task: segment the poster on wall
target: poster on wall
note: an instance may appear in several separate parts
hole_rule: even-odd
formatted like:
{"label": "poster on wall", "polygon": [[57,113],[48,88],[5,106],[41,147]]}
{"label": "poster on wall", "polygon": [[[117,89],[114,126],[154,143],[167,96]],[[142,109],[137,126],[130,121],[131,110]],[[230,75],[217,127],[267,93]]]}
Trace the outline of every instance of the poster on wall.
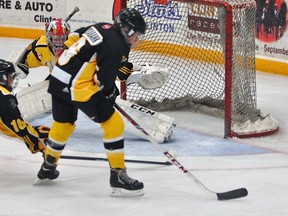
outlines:
{"label": "poster on wall", "polygon": [[256,14],[256,30],[255,28],[256,36],[256,53],[262,55],[274,57],[284,59],[288,59],[288,45],[287,40],[288,42],[287,22],[288,18],[287,11],[287,4],[285,0],[256,0],[257,5]]}

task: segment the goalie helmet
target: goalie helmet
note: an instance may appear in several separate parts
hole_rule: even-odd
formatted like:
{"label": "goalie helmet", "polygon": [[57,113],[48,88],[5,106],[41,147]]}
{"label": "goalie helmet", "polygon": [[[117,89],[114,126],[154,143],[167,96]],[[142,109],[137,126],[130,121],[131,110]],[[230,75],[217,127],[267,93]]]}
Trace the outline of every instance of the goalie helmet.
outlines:
{"label": "goalie helmet", "polygon": [[45,29],[46,33],[46,37],[47,43],[49,47],[52,51],[55,56],[60,56],[65,47],[64,41],[65,42],[68,38],[68,36],[71,30],[70,25],[65,21],[61,19],[56,19],[47,24],[46,22],[46,27]]}
{"label": "goalie helmet", "polygon": [[132,8],[127,8],[122,10],[121,10],[116,17],[114,23],[114,25],[120,32],[124,37],[125,38],[127,38],[131,36],[135,33],[137,33],[144,34],[146,30],[147,27],[144,19],[142,16],[136,9]]}
{"label": "goalie helmet", "polygon": [[10,91],[14,90],[17,87],[19,79],[14,67],[13,63],[6,61],[2,59],[0,59],[0,85],[4,86],[6,88]]}

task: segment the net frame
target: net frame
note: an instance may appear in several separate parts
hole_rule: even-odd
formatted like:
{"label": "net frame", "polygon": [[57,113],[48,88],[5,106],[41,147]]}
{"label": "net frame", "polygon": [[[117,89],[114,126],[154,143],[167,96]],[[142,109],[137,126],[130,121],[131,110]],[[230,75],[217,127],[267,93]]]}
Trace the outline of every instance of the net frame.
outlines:
{"label": "net frame", "polygon": [[[225,23],[224,28],[220,28],[221,34],[225,41],[223,50],[225,50],[224,55],[225,80],[224,93],[224,100],[219,102],[222,103],[223,110],[219,112],[215,112],[218,108],[212,106],[212,113],[211,110],[211,104],[200,105],[202,112],[207,114],[216,113],[217,116],[222,115],[224,118],[224,137],[237,137],[241,138],[254,137],[273,134],[280,128],[277,121],[269,115],[262,115],[261,111],[257,109],[256,98],[255,52],[254,47],[248,47],[249,51],[254,51],[254,65],[252,65],[252,70],[254,70],[254,75],[252,84],[248,83],[248,88],[254,89],[255,95],[251,95],[252,107],[248,107],[247,110],[251,109],[254,116],[250,119],[245,119],[247,121],[237,122],[237,117],[233,113],[236,109],[233,108],[233,100],[235,100],[235,96],[233,95],[233,88],[236,89],[237,85],[233,76],[233,67],[235,67],[235,52],[233,55],[233,36],[235,40],[235,35],[233,35],[233,28],[235,28],[235,21],[233,24],[233,20],[236,12],[232,11],[237,9],[254,10],[256,6],[255,1],[234,1],[230,0],[228,1],[198,0],[173,0],[173,2],[177,2],[191,4],[205,5],[219,8],[219,11],[224,8],[224,19],[222,14],[222,20]],[[129,90],[131,94],[131,90],[124,85],[121,85],[122,98],[130,100],[144,106],[157,110],[163,110],[163,100],[157,101],[149,101],[137,100],[129,98]],[[195,101],[192,101],[188,98],[181,98],[182,101],[173,100],[176,104],[183,103],[199,107],[198,105],[195,105]],[[153,52],[150,45],[150,50],[145,50],[142,45],[142,48],[133,49],[130,55],[133,63],[133,54],[139,52]],[[131,3],[121,1],[123,7],[133,7]],[[167,100],[165,106],[167,110],[171,109],[171,100]],[[168,4],[172,0],[167,0],[163,1],[155,0],[155,3]],[[246,59],[239,55],[239,61],[243,63]],[[142,43],[148,42],[144,36]],[[251,39],[255,40],[254,35],[249,35]],[[219,21],[221,18],[221,14],[218,14]],[[140,1],[143,2],[147,2],[150,0]],[[197,104],[202,101],[196,101]],[[196,108],[198,112],[200,109]]]}

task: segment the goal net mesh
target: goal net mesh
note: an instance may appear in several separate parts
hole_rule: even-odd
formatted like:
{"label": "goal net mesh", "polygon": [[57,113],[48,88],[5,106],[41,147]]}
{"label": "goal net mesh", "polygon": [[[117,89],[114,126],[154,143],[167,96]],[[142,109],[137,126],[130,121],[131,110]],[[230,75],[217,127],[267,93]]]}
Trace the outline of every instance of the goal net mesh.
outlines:
{"label": "goal net mesh", "polygon": [[126,6],[136,8],[144,17],[148,27],[146,33],[140,41],[138,46],[132,49],[129,59],[132,63],[141,64],[145,63],[154,64],[164,64],[169,68],[170,74],[167,83],[159,89],[147,90],[136,84],[129,85],[126,89],[126,96],[128,100],[158,111],[186,109],[203,112],[211,115],[224,117],[225,123],[225,136],[249,136],[253,134],[265,134],[278,129],[278,122],[270,116],[264,116],[257,107],[255,59],[255,13],[256,5],[255,0],[231,0],[224,2],[205,1],[143,0],[128,0]]}

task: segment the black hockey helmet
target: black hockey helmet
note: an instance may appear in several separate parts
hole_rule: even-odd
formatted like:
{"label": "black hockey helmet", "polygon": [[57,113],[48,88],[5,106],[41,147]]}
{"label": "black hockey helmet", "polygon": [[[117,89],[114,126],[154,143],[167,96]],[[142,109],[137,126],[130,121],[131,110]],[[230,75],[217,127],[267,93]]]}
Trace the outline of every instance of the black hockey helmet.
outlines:
{"label": "black hockey helmet", "polygon": [[125,38],[132,36],[135,33],[145,34],[146,29],[147,27],[144,19],[142,16],[136,9],[132,8],[127,8],[122,10],[121,10],[116,17],[114,22],[114,26],[118,29],[124,37]]}
{"label": "black hockey helmet", "polygon": [[[14,67],[13,63],[6,61],[2,59],[0,59],[0,85],[4,86],[6,88],[10,91],[11,91],[17,87],[19,79]],[[10,76],[10,80],[9,78]]]}

